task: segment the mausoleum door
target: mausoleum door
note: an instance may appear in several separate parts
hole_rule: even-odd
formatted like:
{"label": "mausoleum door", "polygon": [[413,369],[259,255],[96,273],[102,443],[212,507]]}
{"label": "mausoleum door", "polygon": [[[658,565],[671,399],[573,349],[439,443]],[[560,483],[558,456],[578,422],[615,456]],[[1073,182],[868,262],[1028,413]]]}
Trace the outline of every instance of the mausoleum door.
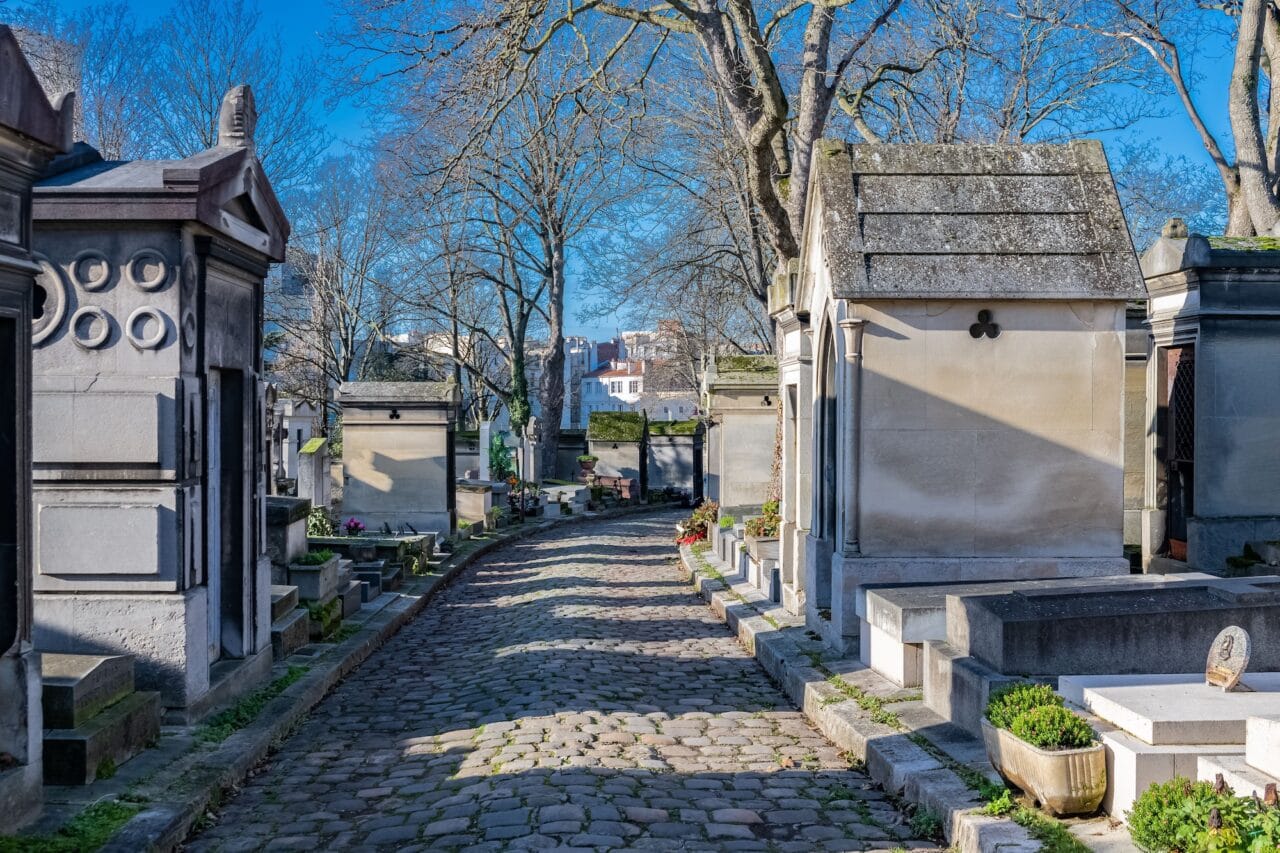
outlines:
{"label": "mausoleum door", "polygon": [[17,320],[10,316],[0,316],[0,655],[10,649],[18,639],[19,603],[22,587],[18,571],[18,547],[19,519],[25,516],[20,505],[23,484],[19,475],[20,438],[19,431],[20,417],[17,376],[20,368],[18,348]]}
{"label": "mausoleum door", "polygon": [[207,445],[205,455],[206,463],[204,504],[206,508],[206,521],[205,525],[206,545],[208,657],[211,663],[219,659],[221,652],[221,623],[220,614],[222,561],[221,514],[222,510],[221,455],[222,442],[220,433],[221,413],[220,373],[212,370],[206,378],[206,399],[205,403],[206,427],[204,431]]}
{"label": "mausoleum door", "polygon": [[1166,525],[1169,557],[1185,561],[1187,554],[1187,521],[1194,513],[1194,437],[1195,415],[1195,345],[1180,346],[1166,349],[1166,380],[1167,408],[1165,453],[1167,506]]}
{"label": "mausoleum door", "polygon": [[240,371],[214,369],[208,374],[206,505],[207,509],[208,623],[209,656],[211,662],[224,656],[243,657],[245,653],[246,585],[250,579],[247,562],[250,505],[246,433],[249,416],[246,406],[245,374]]}

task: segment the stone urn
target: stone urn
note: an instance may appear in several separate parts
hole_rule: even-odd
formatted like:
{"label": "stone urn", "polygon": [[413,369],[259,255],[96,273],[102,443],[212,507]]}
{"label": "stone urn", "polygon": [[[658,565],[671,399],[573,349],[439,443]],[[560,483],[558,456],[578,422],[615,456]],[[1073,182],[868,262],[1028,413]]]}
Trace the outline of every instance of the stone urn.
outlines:
{"label": "stone urn", "polygon": [[1006,730],[994,727],[985,718],[982,722],[983,738],[989,760],[1004,779],[1034,797],[1048,811],[1056,816],[1094,813],[1098,809],[1105,795],[1107,784],[1105,746],[1100,743],[1078,749],[1044,750],[1022,740]]}
{"label": "stone urn", "polygon": [[578,461],[584,480],[590,480],[596,467],[598,459],[589,459],[579,458]]}

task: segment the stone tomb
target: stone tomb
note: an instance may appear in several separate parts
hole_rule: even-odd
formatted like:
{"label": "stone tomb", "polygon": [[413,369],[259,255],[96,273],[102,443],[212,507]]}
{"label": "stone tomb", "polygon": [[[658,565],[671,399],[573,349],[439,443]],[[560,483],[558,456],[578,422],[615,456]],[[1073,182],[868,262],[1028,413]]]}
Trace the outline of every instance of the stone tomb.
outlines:
{"label": "stone tomb", "polygon": [[690,496],[695,505],[703,499],[703,462],[705,430],[701,421],[694,419],[681,421],[652,421],[648,423],[648,439],[646,447],[647,487],[656,490],[672,488]]}
{"label": "stone tomb", "polygon": [[[813,380],[793,408],[814,412],[810,492],[813,510],[804,551],[803,594],[808,625],[837,647],[852,645],[860,634],[856,590],[864,584],[1128,574],[1123,548],[1123,421],[1126,303],[1146,295],[1102,147],[1094,141],[1059,145],[853,145],[825,142],[815,148],[806,231],[795,276],[787,275],[771,306],[780,317],[791,311],[812,338]],[[797,478],[804,462],[786,470]]]}
{"label": "stone tomb", "polygon": [[597,457],[594,473],[598,477],[628,479],[638,481],[640,496],[646,493],[648,476],[647,453],[648,430],[646,416],[641,412],[591,412],[589,416],[587,433],[588,453]]}
{"label": "stone tomb", "polygon": [[901,687],[921,687],[923,675],[924,644],[931,641],[945,641],[947,637],[947,601],[950,596],[995,595],[1023,591],[1053,591],[1065,594],[1078,594],[1109,590],[1144,589],[1219,579],[1202,572],[1177,575],[1119,575],[1107,577],[1068,578],[1038,581],[992,581],[952,584],[919,584],[900,586],[868,585],[857,595],[856,610],[862,625],[859,647],[860,660]]}
{"label": "stone tomb", "polygon": [[702,379],[702,391],[708,426],[705,444],[705,467],[706,497],[719,503],[722,513],[737,516],[759,509],[767,497],[772,467],[779,390],[777,360],[772,356],[718,356],[708,363]]}
{"label": "stone tomb", "polygon": [[1142,537],[1144,561],[1165,558],[1205,571],[1223,571],[1228,557],[1240,555],[1249,541],[1280,539],[1280,457],[1275,451],[1280,425],[1280,353],[1280,251],[1270,250],[1271,240],[1211,238],[1187,234],[1185,226],[1174,220],[1141,259],[1149,296],[1149,322],[1155,345],[1148,372],[1147,407],[1146,484]]}
{"label": "stone tomb", "polygon": [[1220,631],[1228,625],[1239,625],[1252,636],[1252,669],[1280,671],[1280,576],[1230,579],[1218,578],[1106,585],[1084,590],[1021,584],[1016,592],[946,596],[946,639],[925,641],[923,660],[924,702],[930,709],[975,734],[980,733],[980,722],[991,685],[1021,677],[1049,679],[1062,675],[1092,676],[1174,674],[1203,670],[1206,652]]}
{"label": "stone tomb", "polygon": [[[1059,679],[1059,691],[1066,700],[1100,719],[1099,736],[1108,753],[1108,789],[1103,809],[1119,817],[1148,786],[1178,776],[1212,778],[1211,767],[1228,767],[1223,776],[1249,777],[1246,747],[1251,719],[1280,709],[1280,672],[1248,672],[1242,679],[1243,690],[1228,692],[1206,684],[1203,671],[1191,674],[1066,676]],[[1264,725],[1255,724],[1255,753],[1261,753],[1266,736]],[[1248,795],[1251,791],[1241,790],[1237,779],[1237,795]],[[1262,772],[1254,768],[1253,775],[1261,779]]]}
{"label": "stone tomb", "polygon": [[31,252],[31,186],[43,167],[58,152],[70,148],[75,99],[68,94],[50,104],[27,63],[10,28],[0,25],[0,754],[8,757],[0,766],[0,833],[15,831],[37,815],[41,805],[41,751],[40,662],[32,644],[31,495],[31,340],[33,277],[41,260]]}
{"label": "stone tomb", "polygon": [[460,396],[457,386],[451,383],[411,382],[345,382],[339,389],[343,427],[344,485],[341,516],[358,518],[372,535],[389,527],[393,533],[452,531],[455,522],[456,480],[453,443]]}
{"label": "stone tomb", "polygon": [[255,108],[248,86],[230,89],[222,102],[217,146],[179,161],[108,162],[83,143],[53,164],[35,189],[35,245],[44,258],[37,286],[45,311],[33,324],[34,353],[36,645],[46,651],[135,655],[139,687],[160,691],[171,718],[190,721],[265,679],[270,667],[270,569],[263,532],[264,440],[261,372],[263,285],[270,263],[282,260],[289,226],[254,151]]}

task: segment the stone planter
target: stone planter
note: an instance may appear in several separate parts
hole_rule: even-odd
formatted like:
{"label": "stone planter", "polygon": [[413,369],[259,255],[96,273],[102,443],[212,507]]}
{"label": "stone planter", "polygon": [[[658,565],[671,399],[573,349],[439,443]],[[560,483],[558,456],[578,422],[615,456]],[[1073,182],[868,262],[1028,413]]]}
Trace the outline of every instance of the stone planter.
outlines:
{"label": "stone planter", "polygon": [[336,554],[324,563],[315,565],[290,564],[288,568],[289,585],[297,587],[299,599],[306,601],[321,601],[336,591],[339,558]]}
{"label": "stone planter", "polygon": [[778,537],[758,537],[746,536],[747,549],[754,561],[759,562],[766,560],[780,560],[780,541]]}
{"label": "stone planter", "polygon": [[985,718],[982,722],[983,737],[989,760],[1006,780],[1036,798],[1045,809],[1055,815],[1089,814],[1096,811],[1101,803],[1107,788],[1105,747],[1100,743],[1085,748],[1053,751],[1040,749],[1018,738],[1008,731],[994,727]]}

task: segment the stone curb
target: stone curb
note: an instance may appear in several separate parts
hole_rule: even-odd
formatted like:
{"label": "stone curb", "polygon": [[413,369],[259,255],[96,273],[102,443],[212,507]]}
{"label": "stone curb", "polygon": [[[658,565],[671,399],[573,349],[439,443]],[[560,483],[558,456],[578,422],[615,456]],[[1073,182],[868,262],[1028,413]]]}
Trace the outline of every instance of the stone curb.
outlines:
{"label": "stone curb", "polygon": [[794,642],[786,637],[751,604],[736,597],[726,584],[698,572],[690,546],[679,546],[680,562],[692,585],[780,687],[829,740],[865,763],[867,773],[883,788],[941,817],[946,838],[960,853],[1027,853],[1040,850],[1042,845],[1027,830],[1009,820],[980,814],[981,801],[958,775],[909,738],[907,733],[871,720],[869,715],[827,682],[827,676],[812,665]]}
{"label": "stone curb", "polygon": [[263,708],[254,722],[230,736],[218,748],[198,758],[182,774],[180,779],[148,802],[145,808],[121,827],[100,849],[100,853],[132,853],[175,850],[187,837],[200,815],[219,802],[223,792],[240,784],[267,755],[273,745],[289,737],[290,730],[346,676],[426,608],[435,595],[465,569],[497,549],[562,526],[673,509],[668,504],[614,508],[587,515],[564,516],[530,524],[510,534],[484,543],[451,565],[440,575],[407,581],[398,598],[363,623],[358,633],[336,646],[313,664],[306,674]]}

